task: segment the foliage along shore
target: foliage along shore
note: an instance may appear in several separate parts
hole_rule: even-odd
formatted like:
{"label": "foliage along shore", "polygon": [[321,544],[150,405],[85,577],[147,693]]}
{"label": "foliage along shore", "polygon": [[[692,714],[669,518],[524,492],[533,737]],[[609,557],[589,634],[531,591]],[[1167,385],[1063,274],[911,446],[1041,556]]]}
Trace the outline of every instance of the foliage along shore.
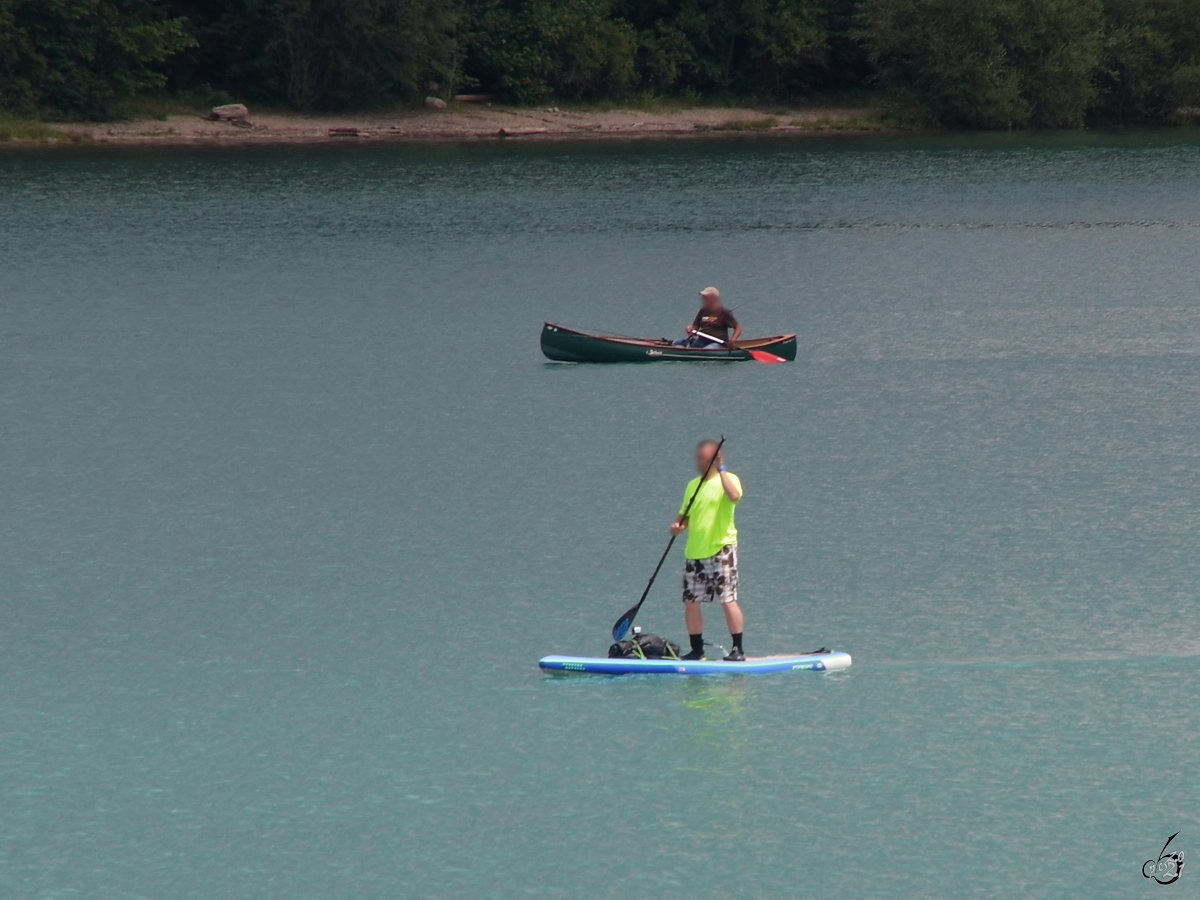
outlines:
{"label": "foliage along shore", "polygon": [[127,106],[150,90],[200,98],[209,106],[232,100],[310,111],[381,108],[433,94],[448,100],[461,91],[486,93],[505,103],[530,105],[605,100],[628,103],[643,95],[744,104],[787,102],[848,90],[879,91],[890,119],[925,128],[1043,128],[1174,123],[1200,107],[1200,3],[1195,0],[0,0],[0,109],[27,120],[103,120],[128,116]]}

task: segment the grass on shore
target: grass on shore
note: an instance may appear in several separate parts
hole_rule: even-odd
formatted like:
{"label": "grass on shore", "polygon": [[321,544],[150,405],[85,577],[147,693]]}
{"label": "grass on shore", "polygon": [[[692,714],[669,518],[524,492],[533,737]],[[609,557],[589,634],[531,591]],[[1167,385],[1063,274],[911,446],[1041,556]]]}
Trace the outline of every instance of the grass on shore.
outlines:
{"label": "grass on shore", "polygon": [[757,119],[735,119],[712,125],[696,125],[696,130],[727,132],[742,132],[765,131],[777,128],[796,128],[830,130],[865,131],[893,130],[897,126],[886,121],[872,110],[865,110],[860,113],[855,111],[831,112],[809,117],[797,117],[793,111],[784,111],[791,116],[785,121],[781,121],[776,115]]}
{"label": "grass on shore", "polygon": [[884,113],[880,93],[868,90],[849,90],[797,99],[790,102],[749,97],[721,96],[702,96],[697,94],[663,95],[644,94],[620,100],[576,101],[552,100],[554,107],[586,114],[637,110],[649,112],[736,109],[759,112],[761,116],[733,118],[723,122],[696,126],[697,130],[719,132],[745,132],[766,131],[780,127],[815,129],[830,131],[888,131],[903,127]]}
{"label": "grass on shore", "polygon": [[772,116],[759,119],[732,120],[707,128],[703,126],[696,126],[704,130],[735,131],[744,131],[767,130],[776,126],[779,120]]}
{"label": "grass on shore", "polygon": [[[601,113],[635,109],[645,111],[667,111],[692,109],[703,106],[716,105],[708,99],[695,92],[686,91],[676,95],[665,95],[646,92],[619,99],[600,99],[584,100],[549,97],[545,99],[527,103],[531,108],[542,108],[553,107],[571,111]],[[519,106],[527,104],[506,103],[499,104]]]}
{"label": "grass on shore", "polygon": [[112,121],[148,120],[167,121],[170,116],[203,114],[215,106],[236,101],[227,92],[202,89],[179,94],[172,94],[165,90],[148,91],[121,102],[112,117]]}
{"label": "grass on shore", "polygon": [[550,97],[527,105],[534,107],[556,106],[565,109],[599,112],[619,111],[635,109],[644,111],[736,108],[758,110],[768,114],[780,115],[821,110],[847,110],[874,111],[881,105],[880,94],[876,91],[853,89],[784,100],[727,94],[702,95],[694,91],[685,91],[678,94],[657,94],[648,92],[632,95],[621,99],[571,100]]}
{"label": "grass on shore", "polygon": [[787,124],[794,126],[838,130],[873,131],[894,131],[902,128],[902,124],[889,119],[876,110],[868,110],[858,114],[846,114],[838,115],[826,113],[811,118],[794,119]]}
{"label": "grass on shore", "polygon": [[0,111],[0,142],[33,142],[44,143],[63,140],[76,143],[86,140],[86,136],[72,132],[65,132],[35,118],[25,118]]}

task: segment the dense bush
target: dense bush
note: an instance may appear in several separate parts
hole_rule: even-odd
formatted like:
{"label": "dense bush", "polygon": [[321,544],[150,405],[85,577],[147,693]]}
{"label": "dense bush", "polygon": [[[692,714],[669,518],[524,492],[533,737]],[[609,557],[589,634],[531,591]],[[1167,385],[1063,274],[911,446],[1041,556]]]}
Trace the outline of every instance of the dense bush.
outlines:
{"label": "dense bush", "polygon": [[626,99],[647,94],[748,98],[786,98],[851,87],[876,89],[903,120],[970,128],[1073,127],[1090,122],[1128,123],[1173,121],[1181,108],[1200,108],[1200,0],[0,0],[0,108],[26,113],[105,117],[136,92],[167,83],[173,90],[229,94],[256,102],[285,102],[299,109],[359,106],[469,87],[522,103],[554,97]]}
{"label": "dense bush", "polygon": [[1093,111],[1095,119],[1117,123],[1162,122],[1171,120],[1179,108],[1200,108],[1200,3],[1195,0],[1106,0],[1107,35],[1098,76],[1100,95]]}
{"label": "dense bush", "polygon": [[628,22],[614,15],[608,0],[504,0],[476,11],[468,61],[477,81],[518,101],[534,101],[554,94],[581,98],[586,97],[621,96],[636,83],[636,34]]}
{"label": "dense bush", "polygon": [[804,72],[822,69],[826,62],[828,32],[822,5],[814,0],[626,0],[617,11],[638,30],[639,82],[643,88],[660,91],[688,89],[695,91],[778,97],[812,85],[803,78]]}
{"label": "dense bush", "polygon": [[879,80],[900,114],[922,121],[954,126],[993,128],[1024,126],[1047,127],[1079,126],[1088,121],[1132,124],[1171,122],[1181,108],[1200,106],[1200,3],[1195,0],[861,0],[858,35],[868,50]]}
{"label": "dense bush", "polygon": [[930,123],[979,128],[1080,126],[1097,92],[1095,76],[1103,47],[1103,20],[1098,0],[864,0],[860,12],[861,32],[883,83],[901,112]]}
{"label": "dense bush", "polygon": [[459,9],[441,0],[175,0],[174,9],[194,23],[200,44],[193,53],[185,54],[172,69],[173,82],[181,88],[203,83],[238,92],[249,99],[268,100],[285,99],[298,109],[371,103],[386,97],[417,93],[427,79],[443,72],[454,57]]}
{"label": "dense bush", "polygon": [[112,114],[118,103],[145,89],[163,85],[166,77],[152,66],[195,43],[184,18],[166,16],[163,4],[150,0],[0,0],[0,107],[23,114],[42,112],[57,116],[103,117]]}

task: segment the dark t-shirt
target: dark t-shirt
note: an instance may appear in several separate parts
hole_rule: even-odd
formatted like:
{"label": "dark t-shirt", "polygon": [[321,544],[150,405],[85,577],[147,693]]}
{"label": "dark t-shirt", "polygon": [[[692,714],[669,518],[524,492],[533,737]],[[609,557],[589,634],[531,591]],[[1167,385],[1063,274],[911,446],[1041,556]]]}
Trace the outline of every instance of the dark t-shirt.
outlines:
{"label": "dark t-shirt", "polygon": [[711,313],[706,309],[702,308],[697,314],[693,321],[693,327],[713,337],[725,340],[729,339],[729,330],[737,327],[738,323],[730,311],[721,306],[717,312]]}

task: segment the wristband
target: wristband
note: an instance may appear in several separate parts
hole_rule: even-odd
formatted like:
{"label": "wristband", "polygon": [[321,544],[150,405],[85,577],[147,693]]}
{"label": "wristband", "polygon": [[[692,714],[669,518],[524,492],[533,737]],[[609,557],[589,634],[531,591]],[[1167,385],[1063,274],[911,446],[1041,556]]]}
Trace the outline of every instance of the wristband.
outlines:
{"label": "wristband", "polygon": [[717,472],[722,473],[726,472],[726,467],[722,465],[723,466],[719,466]]}

